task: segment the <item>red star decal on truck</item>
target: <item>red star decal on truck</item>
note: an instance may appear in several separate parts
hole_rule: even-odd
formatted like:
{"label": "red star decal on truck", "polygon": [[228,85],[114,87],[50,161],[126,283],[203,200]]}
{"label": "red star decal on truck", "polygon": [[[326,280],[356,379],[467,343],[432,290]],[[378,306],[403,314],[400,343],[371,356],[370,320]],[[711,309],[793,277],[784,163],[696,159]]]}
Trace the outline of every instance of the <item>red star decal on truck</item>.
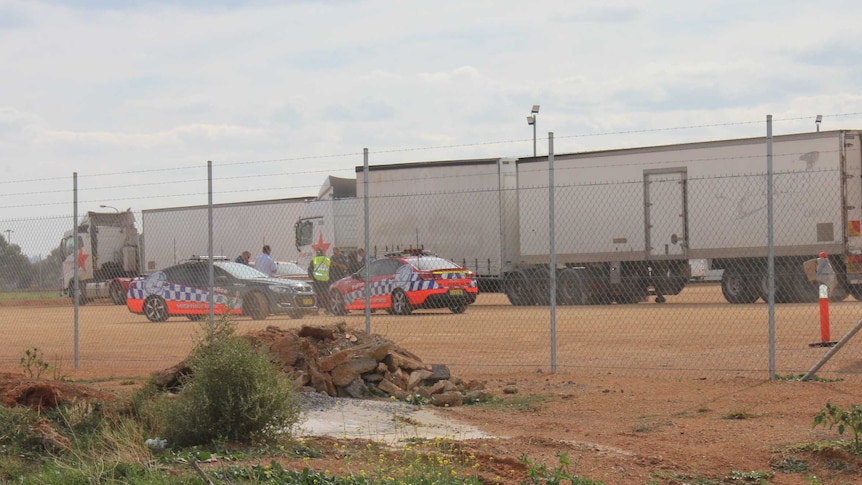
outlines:
{"label": "red star decal on truck", "polygon": [[324,254],[327,253],[329,248],[331,244],[329,243],[325,243],[324,241],[322,232],[320,232],[319,239],[317,243],[311,245],[313,251],[313,255],[317,253],[318,249],[323,248]]}
{"label": "red star decal on truck", "polygon": [[85,265],[86,261],[89,256],[89,255],[83,253],[83,249],[81,248],[80,247],[78,252],[77,259],[77,263],[79,268],[83,270],[85,269]]}

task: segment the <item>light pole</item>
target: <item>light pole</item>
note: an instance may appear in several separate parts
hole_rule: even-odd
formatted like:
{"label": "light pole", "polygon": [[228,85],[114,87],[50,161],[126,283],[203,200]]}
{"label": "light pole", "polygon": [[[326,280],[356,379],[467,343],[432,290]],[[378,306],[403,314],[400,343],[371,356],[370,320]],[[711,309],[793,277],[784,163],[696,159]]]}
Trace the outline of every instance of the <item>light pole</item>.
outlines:
{"label": "light pole", "polygon": [[820,130],[820,125],[822,121],[822,115],[818,114],[816,117],[815,121],[816,127],[816,131],[819,132]]}
{"label": "light pole", "polygon": [[118,209],[112,206],[106,205],[101,205],[98,207],[103,208],[109,208],[115,210],[118,214],[120,211]]}
{"label": "light pole", "polygon": [[533,105],[531,110],[531,114],[527,116],[528,125],[531,125],[533,128],[533,154],[534,158],[537,154],[536,145],[536,119],[541,105]]}
{"label": "light pole", "polygon": [[11,245],[11,233],[14,232],[14,231],[10,229],[5,229],[7,230],[2,231],[6,233],[6,241],[8,245]]}

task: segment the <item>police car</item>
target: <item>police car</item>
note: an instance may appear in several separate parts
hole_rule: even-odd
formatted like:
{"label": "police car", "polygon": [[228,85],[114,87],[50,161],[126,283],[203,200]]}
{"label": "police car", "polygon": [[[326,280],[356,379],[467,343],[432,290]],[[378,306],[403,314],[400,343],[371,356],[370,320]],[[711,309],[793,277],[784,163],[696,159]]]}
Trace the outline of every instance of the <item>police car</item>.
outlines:
{"label": "police car", "polygon": [[406,315],[416,309],[447,308],[454,313],[463,313],[467,306],[475,302],[478,290],[474,274],[469,270],[449,260],[421,251],[409,251],[390,255],[372,262],[365,268],[332,284],[330,288],[330,312],[340,316],[351,310],[361,310],[365,308],[365,287],[366,273],[370,278],[370,309],[383,309],[390,313]]}
{"label": "police car", "polygon": [[[305,314],[317,312],[316,299],[310,284],[301,281],[273,278],[249,266],[222,258],[214,258],[213,265],[215,285],[213,295],[215,313],[250,316],[253,320],[261,320],[272,314],[286,314],[292,318],[302,318]],[[144,315],[152,322],[163,322],[172,316],[185,316],[191,320],[201,320],[209,314],[209,270],[207,258],[196,257],[188,261],[134,280],[130,283],[126,303],[130,312]]]}

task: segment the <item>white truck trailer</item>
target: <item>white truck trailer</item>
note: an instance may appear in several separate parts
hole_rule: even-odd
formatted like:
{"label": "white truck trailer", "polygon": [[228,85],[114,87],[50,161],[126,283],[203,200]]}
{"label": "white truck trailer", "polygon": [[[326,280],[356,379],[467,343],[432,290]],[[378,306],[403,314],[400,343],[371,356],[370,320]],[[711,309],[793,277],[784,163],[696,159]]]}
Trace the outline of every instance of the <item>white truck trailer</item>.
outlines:
{"label": "white truck trailer", "polygon": [[[768,296],[767,146],[765,137],[558,155],[554,156],[555,251],[558,303],[635,303],[655,294],[657,303],[681,291],[690,277],[689,259],[710,259],[712,270],[722,270],[722,292],[730,303],[749,303]],[[522,159],[490,159],[369,166],[370,249],[376,253],[418,246],[467,265],[479,276],[485,291],[497,283],[515,306],[548,303],[549,275],[549,162],[547,156]],[[776,302],[817,300],[817,287],[806,280],[801,264],[825,251],[839,274],[840,285],[831,295],[838,300],[848,293],[862,300],[862,177],[861,132],[844,130],[775,136],[772,163]],[[363,169],[357,166],[357,218],[358,241],[363,241],[362,221]]]}
{"label": "white truck trailer", "polygon": [[[294,223],[299,218],[304,207],[313,197],[291,198],[219,204],[213,204],[213,250],[216,255],[234,258],[247,249],[253,257],[261,252],[263,245],[271,245],[273,259],[289,261],[296,260],[299,254],[294,246]],[[189,259],[194,255],[206,255],[208,251],[208,206],[202,205],[142,210],[142,225],[146,242],[143,257],[145,272],[156,271]]]}

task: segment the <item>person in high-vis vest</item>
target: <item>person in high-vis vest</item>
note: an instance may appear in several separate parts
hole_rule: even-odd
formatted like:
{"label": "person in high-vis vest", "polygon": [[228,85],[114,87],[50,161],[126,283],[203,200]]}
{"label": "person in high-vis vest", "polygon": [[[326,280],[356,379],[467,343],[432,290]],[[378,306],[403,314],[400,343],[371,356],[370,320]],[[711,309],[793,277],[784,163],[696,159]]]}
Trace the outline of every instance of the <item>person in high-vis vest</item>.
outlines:
{"label": "person in high-vis vest", "polygon": [[323,248],[317,248],[317,255],[312,260],[309,266],[308,271],[309,277],[312,279],[314,290],[317,296],[319,308],[323,309],[325,313],[329,313],[329,295],[330,273],[331,259],[327,257]]}

